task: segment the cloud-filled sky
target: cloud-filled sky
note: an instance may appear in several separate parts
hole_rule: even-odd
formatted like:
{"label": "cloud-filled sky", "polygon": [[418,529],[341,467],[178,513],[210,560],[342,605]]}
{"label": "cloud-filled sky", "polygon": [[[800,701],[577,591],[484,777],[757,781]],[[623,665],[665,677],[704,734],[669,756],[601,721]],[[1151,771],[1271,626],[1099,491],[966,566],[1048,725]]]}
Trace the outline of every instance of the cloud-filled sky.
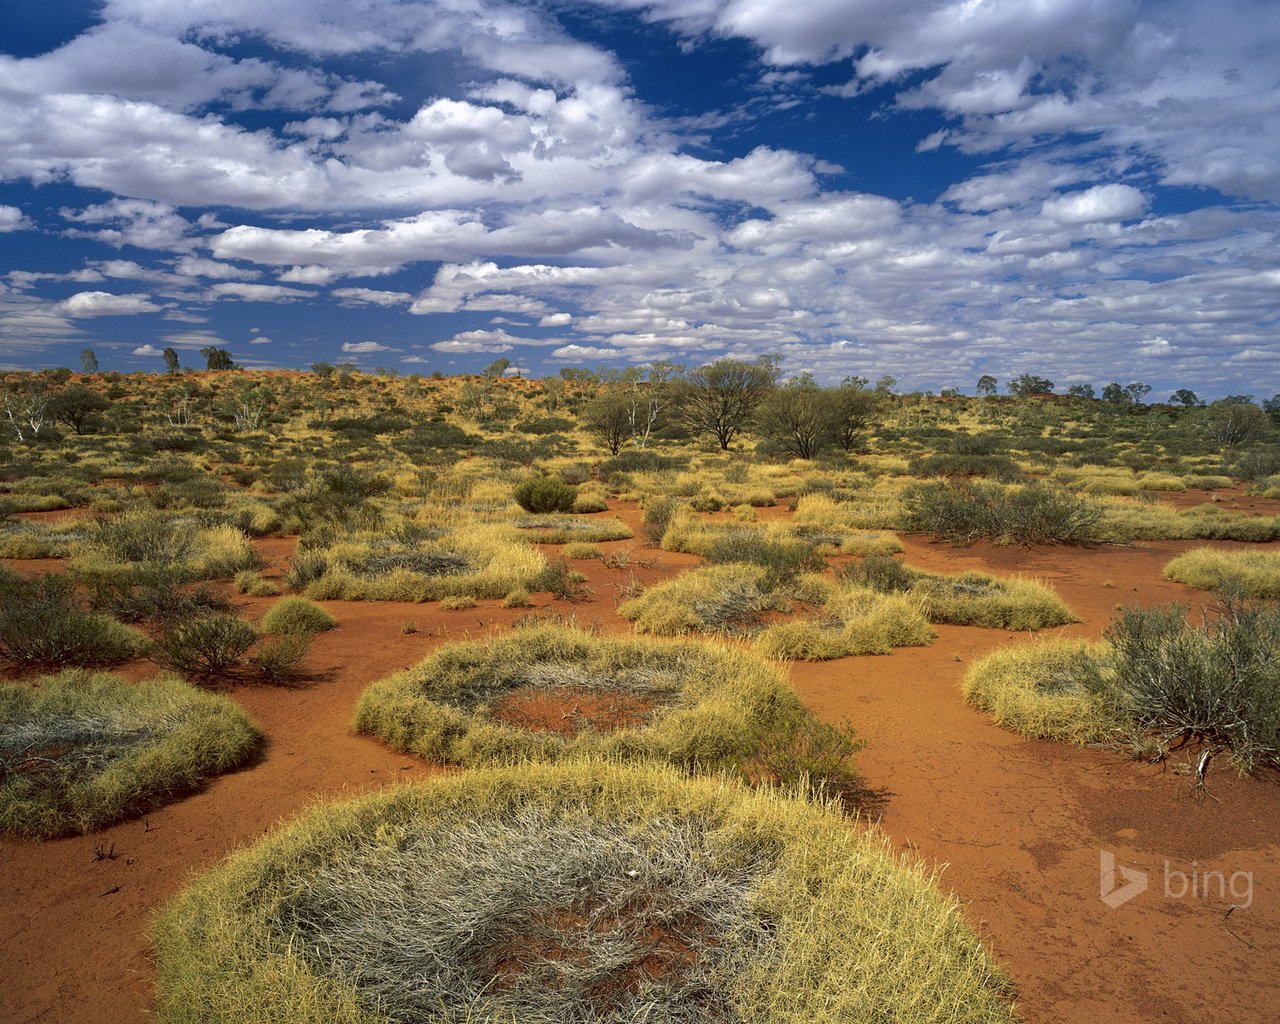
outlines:
{"label": "cloud-filled sky", "polygon": [[1280,392],[1280,5],[1270,0],[454,0],[64,0],[58,4],[6,3],[0,11],[0,366],[74,366],[88,345],[106,369],[161,369],[166,345],[194,366],[204,345],[226,346],[243,366],[304,366],[315,360],[448,373],[472,371],[501,356],[539,376],[566,366],[615,366],[780,352],[785,369],[826,379],[891,374],[909,388],[971,387],[981,374],[1041,373],[1059,384],[1147,381],[1160,393],[1186,385],[1205,395]]}

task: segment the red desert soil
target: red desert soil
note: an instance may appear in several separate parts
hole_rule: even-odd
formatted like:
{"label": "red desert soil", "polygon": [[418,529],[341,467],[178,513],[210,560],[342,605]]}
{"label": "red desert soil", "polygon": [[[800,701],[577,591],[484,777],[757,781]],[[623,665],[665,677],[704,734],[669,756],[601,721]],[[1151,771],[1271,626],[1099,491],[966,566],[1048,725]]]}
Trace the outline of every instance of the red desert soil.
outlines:
{"label": "red desert soil", "polygon": [[[1021,739],[962,703],[957,687],[969,663],[997,645],[1027,642],[1026,634],[942,626],[932,647],[791,668],[791,677],[802,698],[824,717],[850,717],[870,743],[859,759],[868,784],[889,790],[882,826],[897,845],[942,868],[941,884],[965,902],[968,917],[1017,983],[1019,1011],[1030,1024],[1274,1022],[1280,1013],[1280,778],[1238,779],[1221,765],[1208,776],[1213,799],[1195,800],[1180,753],[1164,766],[1145,766],[1111,753]],[[318,637],[306,664],[313,677],[298,689],[236,686],[228,691],[257,722],[267,741],[258,763],[212,782],[203,792],[98,834],[48,842],[0,840],[1,1021],[140,1024],[149,1018],[152,971],[145,932],[154,912],[194,873],[312,803],[428,775],[433,769],[348,731],[354,702],[370,681],[417,661],[441,642],[505,629],[523,613],[491,603],[456,613],[426,605],[331,602],[340,628]],[[906,537],[908,562],[944,572],[975,568],[1040,577],[1051,583],[1084,621],[1061,632],[1096,637],[1122,603],[1206,602],[1206,596],[1160,578],[1165,560],[1196,543],[1167,541],[1134,548],[955,548]],[[600,545],[608,553],[628,549],[652,565],[610,570],[597,561],[575,561],[594,593],[574,605],[536,595],[537,612],[556,612],[613,633],[629,628],[612,611],[631,574],[648,584],[698,560],[648,549],[638,540]],[[1150,877],[1148,889],[1114,910],[1099,900],[1102,853]],[[268,540],[259,548],[278,565],[293,547],[289,540]],[[246,600],[246,614],[259,615],[273,599]],[[619,511],[639,531],[634,506]]]}

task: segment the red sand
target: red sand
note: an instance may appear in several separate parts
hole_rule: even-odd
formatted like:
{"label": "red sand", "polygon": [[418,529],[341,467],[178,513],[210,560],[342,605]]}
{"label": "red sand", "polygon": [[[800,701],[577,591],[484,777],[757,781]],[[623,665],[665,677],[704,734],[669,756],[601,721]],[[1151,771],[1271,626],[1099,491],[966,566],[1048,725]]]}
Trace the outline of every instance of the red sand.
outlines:
{"label": "red sand", "polygon": [[[941,886],[954,892],[1017,986],[1019,1011],[1032,1024],[1174,1022],[1201,1024],[1272,1021],[1280,1018],[1280,785],[1275,776],[1240,780],[1221,767],[1208,778],[1215,799],[1195,800],[1181,753],[1164,766],[1143,766],[1114,754],[1020,739],[962,703],[957,688],[968,663],[997,645],[1025,642],[1025,634],[944,625],[932,647],[791,668],[792,681],[807,704],[831,719],[851,718],[869,744],[858,762],[869,785],[889,790],[882,826],[897,845],[941,869]],[[187,877],[312,803],[428,775],[433,769],[348,731],[355,700],[370,681],[417,661],[441,642],[503,629],[528,610],[505,610],[492,601],[457,613],[426,605],[328,602],[341,626],[317,639],[305,665],[313,678],[305,688],[238,687],[230,692],[267,736],[262,758],[249,768],[215,780],[201,793],[98,834],[45,843],[0,839],[1,1021],[140,1024],[149,1018],[152,972],[145,932],[153,914]],[[1206,595],[1161,579],[1164,562],[1195,543],[1170,541],[1133,548],[955,548],[907,538],[909,563],[934,570],[982,569],[1040,577],[1052,584],[1083,620],[1063,633],[1096,637],[1121,603],[1207,602]],[[607,553],[628,548],[654,565],[620,570],[576,560],[594,594],[576,605],[535,596],[536,612],[553,611],[612,632],[628,629],[612,610],[632,571],[645,584],[695,563],[695,558],[651,551],[638,540],[600,545]],[[1105,850],[1123,867],[1149,873],[1149,889],[1115,910],[1099,900],[1100,858]],[[259,549],[278,562],[292,549],[292,541],[268,540]],[[259,615],[274,599],[244,599],[247,615]],[[1246,874],[1253,901],[1223,921],[1229,906],[1245,902]],[[1237,897],[1217,890],[1234,872]],[[95,850],[114,847],[114,859],[95,859]],[[635,508],[625,507],[622,516],[638,528]]]}

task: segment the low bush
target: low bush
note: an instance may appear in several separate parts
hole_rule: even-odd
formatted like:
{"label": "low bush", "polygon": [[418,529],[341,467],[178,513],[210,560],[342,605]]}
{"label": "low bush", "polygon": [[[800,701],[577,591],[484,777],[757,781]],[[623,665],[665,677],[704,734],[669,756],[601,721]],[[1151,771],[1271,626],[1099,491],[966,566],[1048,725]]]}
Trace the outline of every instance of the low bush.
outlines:
{"label": "low bush", "polygon": [[230,611],[231,604],[225,597],[204,584],[193,587],[183,587],[184,573],[164,565],[145,563],[125,577],[113,576],[91,580],[88,598],[93,609],[107,612],[125,622],[143,622],[160,625],[202,614]]}
{"label": "low bush", "polygon": [[309,632],[300,632],[258,637],[255,647],[248,660],[265,681],[278,684],[288,682],[296,676],[301,663],[308,654],[313,634]]}
{"label": "low bush", "polygon": [[901,857],[879,833],[852,829],[830,808],[712,781],[686,779],[674,770],[590,762],[487,769],[384,791],[354,803],[320,808],[199,878],[166,909],[154,927],[160,1024],[241,1024],[247,1013],[288,1024],[353,1024],[364,1021],[753,1021],[757,1022],[894,1020],[1010,1024],[1011,987],[967,926],[957,901],[936,891],[932,875]]}
{"label": "low bush", "polygon": [[1217,744],[1230,750],[1239,771],[1246,773],[1263,764],[1280,763],[1280,608],[1226,604],[1219,615],[1198,626],[1188,625],[1184,607],[1127,610],[1112,624],[1099,646],[1063,640],[999,651],[974,664],[965,678],[966,699],[995,716],[998,723],[1030,736],[1084,743],[1112,743],[1145,754],[1166,752],[1173,741]]}
{"label": "low bush", "polygon": [[298,635],[308,635],[333,629],[338,622],[327,610],[304,598],[289,596],[275,603],[262,617],[259,624],[263,632],[271,634]]}
{"label": "low bush", "polygon": [[999,543],[1037,544],[1056,543],[1080,543],[1096,539],[1103,512],[1091,502],[1054,487],[1037,483],[1008,487],[992,484],[950,484],[922,483],[908,485],[900,495],[902,528],[914,532],[929,533],[955,542],[968,543],[978,539],[989,539]]}
{"label": "low bush", "polygon": [[26,581],[0,567],[0,660],[24,671],[72,666],[89,667],[110,667],[139,657],[148,647],[146,638],[139,632],[102,613],[81,610],[73,584],[63,576],[49,575]]}
{"label": "low bush", "polygon": [[198,691],[174,678],[134,684],[109,675],[73,670],[38,680],[35,688],[25,685],[0,685],[0,829],[18,835],[48,837],[91,831],[154,808],[198,787],[204,779],[243,764],[259,742],[256,731],[230,700]]}
{"label": "low bush", "polygon": [[155,643],[150,657],[160,666],[191,678],[206,679],[223,674],[238,666],[249,650],[258,641],[258,634],[252,625],[233,615],[218,614],[195,617],[176,624],[161,634]]}
{"label": "low bush", "polygon": [[536,514],[559,513],[567,513],[572,511],[577,494],[576,488],[556,477],[544,476],[529,479],[517,485],[513,493],[515,500],[525,511]]}

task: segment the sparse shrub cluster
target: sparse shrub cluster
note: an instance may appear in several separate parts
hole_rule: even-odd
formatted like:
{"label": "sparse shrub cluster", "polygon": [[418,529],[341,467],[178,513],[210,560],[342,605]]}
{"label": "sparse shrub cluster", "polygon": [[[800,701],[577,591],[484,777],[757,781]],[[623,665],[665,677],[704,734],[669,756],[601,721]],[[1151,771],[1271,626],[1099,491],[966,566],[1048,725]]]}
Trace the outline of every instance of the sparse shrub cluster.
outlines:
{"label": "sparse shrub cluster", "polygon": [[965,544],[980,539],[1019,544],[1081,543],[1097,539],[1102,510],[1086,500],[1053,487],[1037,483],[1007,487],[996,484],[971,483],[959,484],[919,483],[906,486],[901,495],[901,527],[909,531],[927,533]]}
{"label": "sparse shrub cluster", "polygon": [[1280,608],[1227,603],[1216,616],[1198,625],[1187,624],[1185,607],[1127,610],[1108,628],[1103,645],[1089,645],[1076,641],[1058,641],[996,652],[974,665],[965,678],[965,693],[970,702],[994,715],[998,723],[1027,735],[1085,743],[1112,743],[1149,753],[1167,753],[1171,743],[1180,740],[1219,744],[1229,749],[1242,773],[1280,759]]}
{"label": "sparse shrub cluster", "polygon": [[120,664],[140,656],[148,647],[146,638],[137,631],[100,612],[86,611],[80,607],[73,584],[65,577],[52,574],[30,580],[25,580],[0,567],[0,660],[22,670],[62,668],[67,666],[106,667]]}

